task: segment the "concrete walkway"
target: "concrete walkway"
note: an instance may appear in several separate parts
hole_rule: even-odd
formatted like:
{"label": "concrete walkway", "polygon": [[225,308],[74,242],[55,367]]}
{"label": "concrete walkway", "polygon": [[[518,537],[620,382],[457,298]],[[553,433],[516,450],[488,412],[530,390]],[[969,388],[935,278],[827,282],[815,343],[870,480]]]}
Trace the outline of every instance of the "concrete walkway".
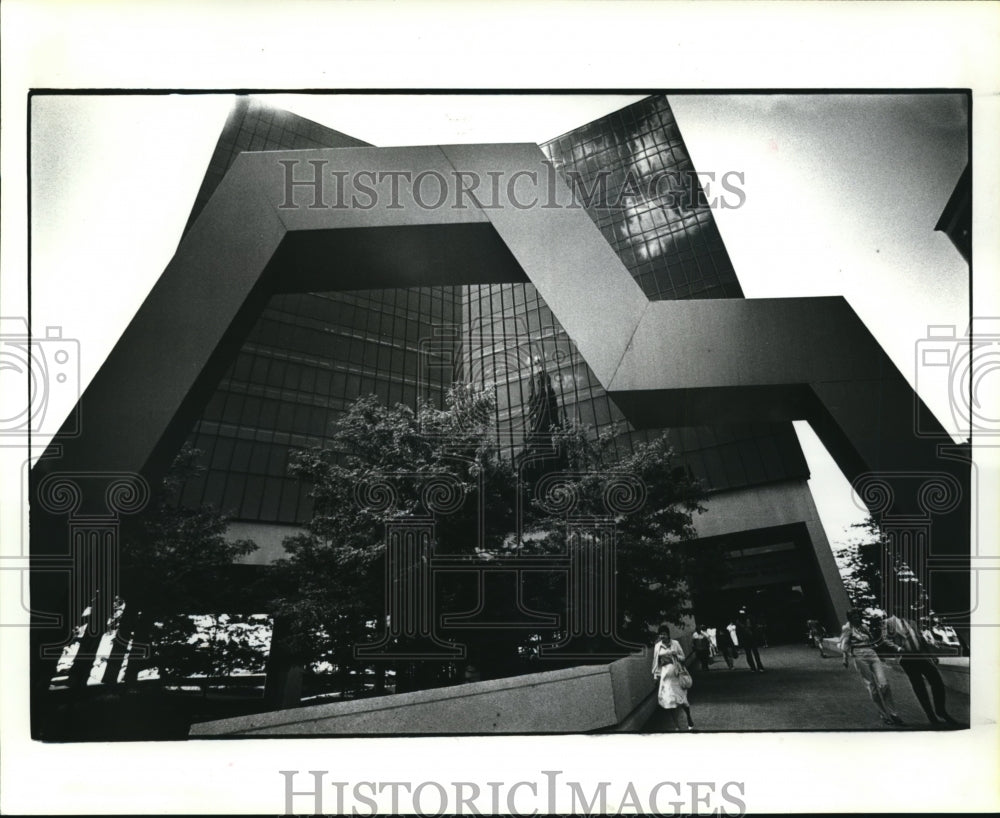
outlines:
{"label": "concrete walkway", "polygon": [[[709,671],[692,670],[695,683],[688,695],[696,730],[703,732],[752,731],[917,730],[932,729],[910,686],[908,679],[892,662],[887,663],[888,677],[897,709],[905,724],[901,726],[884,726],[859,674],[851,661],[845,670],[839,654],[821,660],[818,649],[795,645],[759,649],[765,673],[751,673],[742,653],[731,672],[720,657],[714,660]],[[970,696],[948,689],[945,696],[949,713],[964,725],[968,725]],[[658,708],[640,732],[667,732],[675,729],[671,713]]]}

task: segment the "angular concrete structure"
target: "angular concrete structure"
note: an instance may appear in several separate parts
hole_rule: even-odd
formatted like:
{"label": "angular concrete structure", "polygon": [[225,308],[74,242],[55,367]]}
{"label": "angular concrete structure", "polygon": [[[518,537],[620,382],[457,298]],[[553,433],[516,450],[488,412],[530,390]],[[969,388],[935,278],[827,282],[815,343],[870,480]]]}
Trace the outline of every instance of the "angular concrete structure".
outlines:
{"label": "angular concrete structure", "polygon": [[308,706],[193,724],[189,735],[196,738],[309,737],[359,735],[550,734],[635,731],[644,726],[656,708],[655,687],[650,674],[650,656],[648,651],[604,665],[585,666],[344,702]]}

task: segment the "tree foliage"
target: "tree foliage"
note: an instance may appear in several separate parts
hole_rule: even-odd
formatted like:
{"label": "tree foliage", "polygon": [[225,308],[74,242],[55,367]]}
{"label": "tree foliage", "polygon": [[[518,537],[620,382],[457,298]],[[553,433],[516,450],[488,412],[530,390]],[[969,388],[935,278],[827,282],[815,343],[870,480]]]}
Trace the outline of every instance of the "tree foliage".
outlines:
{"label": "tree foliage", "polygon": [[155,663],[161,680],[178,681],[199,676],[220,678],[234,674],[259,673],[263,671],[268,637],[267,617],[259,615],[206,615],[196,616],[179,614],[163,617],[152,629],[154,642],[157,646]]}
{"label": "tree foliage", "polygon": [[[154,644],[166,666],[200,668],[207,653],[189,643],[188,623],[184,615],[214,607],[217,612],[239,602],[231,571],[234,561],[256,550],[256,544],[248,539],[228,540],[225,536],[227,517],[211,507],[186,507],[179,500],[184,483],[201,472],[198,462],[201,452],[185,444],[174,460],[147,510],[123,530],[120,564],[121,592],[125,605],[118,627],[119,639],[106,678],[113,683],[123,659],[123,644],[131,638],[138,645]],[[130,657],[128,677],[133,682],[140,666],[158,662],[155,656],[143,662]],[[226,649],[220,648],[209,662],[217,667],[228,666],[229,660],[221,655]]]}
{"label": "tree foliage", "polygon": [[227,578],[227,571],[239,557],[252,553],[257,547],[253,541],[245,539],[229,540],[224,537],[228,520],[225,515],[210,506],[186,507],[180,501],[180,493],[186,481],[199,474],[202,469],[197,462],[202,452],[185,444],[174,460],[148,510],[125,531],[121,552],[121,578],[124,597],[134,605],[155,616],[167,612],[194,612],[218,596],[220,586]]}
{"label": "tree foliage", "polygon": [[[385,626],[385,533],[387,524],[432,515],[435,527],[434,554],[465,557],[471,567],[519,557],[565,554],[572,519],[612,516],[617,530],[617,617],[624,636],[631,629],[645,642],[644,624],[680,618],[689,605],[686,577],[695,560],[682,543],[693,536],[692,515],[701,511],[702,487],[678,466],[664,436],[617,461],[610,456],[609,439],[594,436],[578,425],[549,426],[546,431],[530,430],[524,450],[512,457],[499,449],[491,422],[496,413],[492,393],[459,384],[449,391],[445,409],[385,407],[374,396],[357,400],[337,423],[330,447],[298,452],[290,469],[293,475],[311,483],[315,512],[304,533],[285,540],[287,557],[278,564],[275,612],[291,625],[287,642],[306,665],[322,657],[338,665],[351,663],[353,645],[378,639]],[[564,616],[573,603],[563,570],[534,572],[523,584],[519,607],[514,593],[481,597],[474,573],[450,573],[437,581],[435,616],[475,611],[486,621],[509,621],[528,610]],[[521,672],[540,642],[558,642],[563,635],[557,627],[503,628],[483,626],[444,634],[469,646],[469,659],[486,677]],[[628,493],[630,487],[642,495],[631,512],[609,512],[609,493]],[[445,500],[429,506],[428,487],[436,481]],[[559,499],[572,497],[572,510],[561,507]]]}
{"label": "tree foliage", "polygon": [[883,535],[877,522],[869,514],[864,521],[850,526],[858,531],[857,536],[849,543],[845,552],[844,567],[841,572],[846,592],[853,606],[862,610],[879,606],[883,597],[882,556],[884,548]]}
{"label": "tree foliage", "polygon": [[565,552],[568,517],[597,518],[608,516],[610,496],[619,492],[626,508],[635,496],[637,506],[632,513],[609,511],[615,522],[618,579],[617,598],[618,612],[630,622],[655,624],[663,620],[678,621],[689,609],[689,580],[697,555],[681,544],[694,537],[693,514],[705,511],[700,502],[703,497],[701,486],[683,469],[677,466],[667,437],[663,434],[647,444],[637,445],[633,452],[618,460],[611,455],[610,437],[592,437],[581,427],[573,425],[552,434],[555,445],[566,457],[568,479],[559,480],[560,492],[576,499],[570,515],[553,514],[538,497],[532,501],[537,514],[530,524],[547,551]]}

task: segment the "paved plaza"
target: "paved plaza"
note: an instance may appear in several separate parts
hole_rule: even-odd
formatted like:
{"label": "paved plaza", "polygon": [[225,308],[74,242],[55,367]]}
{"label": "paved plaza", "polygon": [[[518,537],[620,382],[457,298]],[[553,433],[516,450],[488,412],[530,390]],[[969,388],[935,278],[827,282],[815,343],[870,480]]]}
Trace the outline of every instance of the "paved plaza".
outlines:
{"label": "paved plaza", "polygon": [[[904,674],[889,662],[888,675],[898,712],[906,724],[892,727],[883,725],[852,660],[846,670],[838,653],[822,660],[817,649],[806,646],[787,645],[759,649],[765,672],[759,674],[750,672],[743,654],[737,659],[733,670],[728,670],[720,656],[714,660],[709,671],[692,670],[695,683],[688,696],[696,729],[703,732],[734,731],[927,730],[931,728]],[[946,701],[949,713],[964,725],[968,724],[970,700],[968,695],[947,688]],[[661,732],[674,730],[672,715],[658,708],[642,732]]]}

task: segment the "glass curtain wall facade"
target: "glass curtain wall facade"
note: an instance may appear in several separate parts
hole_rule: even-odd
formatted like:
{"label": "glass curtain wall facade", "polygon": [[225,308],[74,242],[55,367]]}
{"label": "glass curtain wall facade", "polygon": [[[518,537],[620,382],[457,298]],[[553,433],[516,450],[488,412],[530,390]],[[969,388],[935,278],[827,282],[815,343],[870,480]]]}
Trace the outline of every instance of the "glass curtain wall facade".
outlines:
{"label": "glass curtain wall facade", "polygon": [[[542,149],[570,185],[596,225],[650,300],[744,297],[707,199],[694,174],[693,166],[665,96],[650,97],[543,144]],[[498,384],[498,426],[501,444],[516,446],[530,389],[531,362],[542,358],[567,417],[614,436],[619,455],[662,430],[636,430],[628,424],[531,284],[506,284],[467,288],[463,319],[471,330],[464,338],[464,351],[473,378]],[[706,428],[692,418],[692,425],[667,431],[683,463],[713,491],[728,490],[807,476],[809,472],[791,423],[752,423]],[[739,202],[737,194],[727,190],[729,205]],[[734,189],[739,180],[729,180]]]}
{"label": "glass curtain wall facade", "polygon": [[422,372],[420,340],[433,334],[435,325],[456,322],[458,303],[450,288],[413,288],[409,289],[278,295],[272,297],[203,413],[188,441],[203,453],[201,462],[207,471],[186,483],[182,496],[183,504],[210,504],[239,520],[299,525],[313,514],[308,485],[287,475],[291,452],[328,444],[334,423],[359,396],[375,394],[387,405],[402,403],[416,407],[418,393],[440,407],[449,381],[445,368],[430,368],[430,382]]}
{"label": "glass curtain wall facade", "polygon": [[[441,326],[457,326],[461,319],[461,289],[453,286],[273,295],[188,438],[189,444],[200,450],[204,473],[186,482],[180,501],[186,505],[208,504],[241,521],[298,525],[310,519],[313,510],[308,486],[288,476],[288,460],[294,451],[328,443],[334,423],[359,396],[374,394],[387,404],[402,403],[416,408],[418,396],[440,407],[452,376],[447,366],[426,367],[424,339],[433,337]],[[367,146],[366,143],[250,98],[240,97],[226,122],[187,225],[192,223],[241,151]],[[449,355],[438,343],[435,354]]]}

